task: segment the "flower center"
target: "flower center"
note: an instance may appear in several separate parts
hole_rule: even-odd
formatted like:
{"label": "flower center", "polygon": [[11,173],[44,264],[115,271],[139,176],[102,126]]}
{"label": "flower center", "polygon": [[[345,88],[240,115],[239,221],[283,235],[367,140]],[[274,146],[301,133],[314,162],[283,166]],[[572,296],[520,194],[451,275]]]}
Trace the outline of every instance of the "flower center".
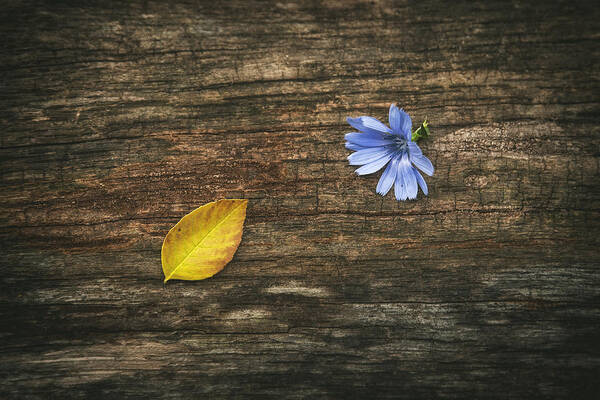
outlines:
{"label": "flower center", "polygon": [[407,141],[403,138],[399,137],[395,137],[397,138],[394,138],[394,143],[398,151],[408,151],[408,146]]}

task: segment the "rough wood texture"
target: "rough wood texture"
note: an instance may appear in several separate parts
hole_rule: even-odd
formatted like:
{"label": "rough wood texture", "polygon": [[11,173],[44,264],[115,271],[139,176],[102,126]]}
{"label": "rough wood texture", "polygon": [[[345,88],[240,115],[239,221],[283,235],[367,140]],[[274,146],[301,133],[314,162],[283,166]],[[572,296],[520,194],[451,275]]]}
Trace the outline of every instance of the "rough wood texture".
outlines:
{"label": "rough wood texture", "polygon": [[[361,1],[251,2],[226,2],[68,2],[5,1],[0,16],[1,93],[0,308],[0,397],[4,399],[89,398],[275,398],[592,398],[597,395],[600,364],[600,226],[600,95],[599,7],[593,2],[409,2]],[[374,194],[378,175],[357,178],[347,164],[342,135],[350,130],[344,117],[368,114],[387,120],[387,105],[396,100],[419,122],[428,116],[434,136],[421,144],[436,166],[429,197],[403,203]],[[167,230],[193,208],[218,198],[249,198],[244,239],[233,261],[217,277],[201,282],[161,282],[160,247]]]}

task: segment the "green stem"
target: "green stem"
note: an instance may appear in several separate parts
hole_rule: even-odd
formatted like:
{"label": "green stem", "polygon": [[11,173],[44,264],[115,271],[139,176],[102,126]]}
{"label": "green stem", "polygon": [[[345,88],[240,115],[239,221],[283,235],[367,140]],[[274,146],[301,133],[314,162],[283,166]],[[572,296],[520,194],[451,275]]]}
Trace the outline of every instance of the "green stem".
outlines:
{"label": "green stem", "polygon": [[412,141],[417,141],[430,135],[430,131],[428,126],[427,119],[424,119],[426,120],[422,123],[420,127],[415,130],[412,134]]}

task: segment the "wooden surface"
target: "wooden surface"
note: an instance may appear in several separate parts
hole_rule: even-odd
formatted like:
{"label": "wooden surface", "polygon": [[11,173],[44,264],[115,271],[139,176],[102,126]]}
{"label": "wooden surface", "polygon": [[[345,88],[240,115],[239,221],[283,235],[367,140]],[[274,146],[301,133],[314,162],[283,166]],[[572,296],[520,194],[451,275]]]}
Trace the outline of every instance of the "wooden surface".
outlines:
{"label": "wooden surface", "polygon": [[[229,2],[68,2],[4,1],[0,18],[1,224],[0,299],[0,399],[134,398],[145,399],[288,398],[292,399],[407,398],[597,398],[600,372],[600,226],[600,96],[599,8],[592,2],[395,2],[363,1]],[[343,135],[350,131],[345,116],[371,115],[387,121],[387,108],[392,101],[406,108],[417,124],[428,116],[434,136],[420,145],[436,166],[428,197],[405,203],[374,194],[379,174],[358,178],[347,163]],[[160,251],[164,235],[185,213],[216,198],[249,198],[245,235],[234,259],[219,275],[201,282],[162,282]]]}

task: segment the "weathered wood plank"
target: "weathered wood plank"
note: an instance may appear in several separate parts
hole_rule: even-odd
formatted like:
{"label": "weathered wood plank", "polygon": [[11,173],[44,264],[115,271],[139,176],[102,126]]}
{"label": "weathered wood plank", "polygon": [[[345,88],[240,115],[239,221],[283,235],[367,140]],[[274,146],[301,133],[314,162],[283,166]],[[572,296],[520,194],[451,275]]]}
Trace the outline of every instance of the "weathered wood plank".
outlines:
{"label": "weathered wood plank", "polygon": [[[600,183],[600,89],[598,36],[600,12],[593,2],[558,2],[542,5],[495,1],[461,3],[376,1],[275,3],[249,2],[47,2],[6,3],[0,19],[1,46],[0,139],[1,336],[0,397],[7,398],[355,398],[594,398],[598,393],[600,304]],[[422,146],[437,167],[428,196],[403,204],[374,194],[378,176],[356,177],[347,163],[342,134],[350,131],[344,117],[368,114],[385,119],[390,101],[404,106],[417,122],[428,116],[434,133]],[[244,239],[233,261],[218,275],[206,281],[161,283],[160,248],[165,233],[181,216],[205,202],[224,197],[250,199]]]}

